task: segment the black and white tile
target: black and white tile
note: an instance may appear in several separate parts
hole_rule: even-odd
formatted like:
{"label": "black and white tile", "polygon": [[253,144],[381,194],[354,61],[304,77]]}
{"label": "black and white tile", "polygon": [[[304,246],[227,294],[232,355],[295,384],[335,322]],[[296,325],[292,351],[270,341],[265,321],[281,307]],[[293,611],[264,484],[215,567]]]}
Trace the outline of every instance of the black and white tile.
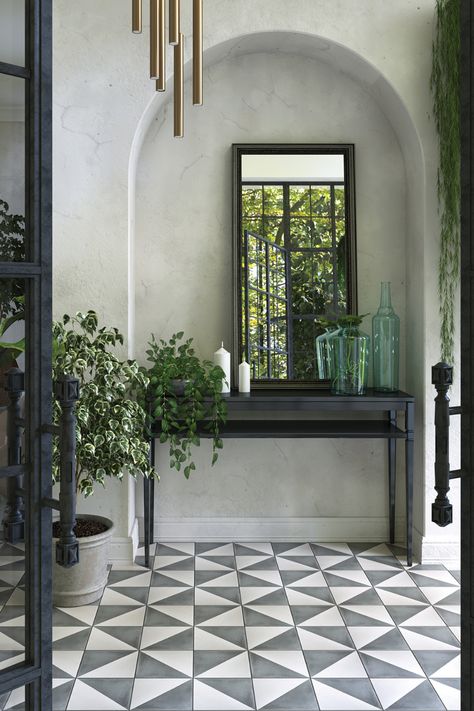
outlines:
{"label": "black and white tile", "polygon": [[[397,711],[455,711],[459,709],[460,643],[459,575],[439,565],[404,566],[403,550],[383,544],[277,543],[178,542],[152,545],[152,570],[144,569],[142,549],[134,566],[112,566],[105,594],[95,605],[54,610],[53,647],[54,711],[353,711],[370,709]],[[24,658],[24,628],[21,554],[7,546],[0,550],[0,668]],[[1,709],[25,709],[21,690],[0,701]]]}

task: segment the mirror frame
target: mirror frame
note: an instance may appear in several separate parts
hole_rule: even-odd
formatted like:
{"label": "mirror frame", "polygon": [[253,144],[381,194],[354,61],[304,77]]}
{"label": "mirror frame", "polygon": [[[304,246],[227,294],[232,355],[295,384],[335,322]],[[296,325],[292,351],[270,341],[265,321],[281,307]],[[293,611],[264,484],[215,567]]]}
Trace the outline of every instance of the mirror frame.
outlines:
{"label": "mirror frame", "polygon": [[[282,155],[309,154],[342,154],[344,158],[344,176],[346,203],[346,223],[347,247],[346,251],[347,297],[347,314],[357,313],[357,257],[356,240],[354,144],[265,144],[258,143],[254,144],[232,144],[233,176],[232,222],[233,240],[232,259],[233,281],[233,335],[232,358],[232,389],[238,389],[238,366],[241,361],[242,343],[241,327],[242,319],[241,297],[242,289],[242,250],[241,227],[242,219],[241,210],[242,156],[250,154],[278,154]],[[251,380],[251,389],[327,389],[330,385],[328,380]]]}

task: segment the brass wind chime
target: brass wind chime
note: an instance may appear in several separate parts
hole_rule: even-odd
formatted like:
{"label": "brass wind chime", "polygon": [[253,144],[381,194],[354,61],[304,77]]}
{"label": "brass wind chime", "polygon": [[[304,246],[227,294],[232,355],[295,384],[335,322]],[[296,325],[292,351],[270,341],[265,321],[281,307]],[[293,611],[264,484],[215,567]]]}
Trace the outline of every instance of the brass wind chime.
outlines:
{"label": "brass wind chime", "polygon": [[[174,47],[174,137],[184,137],[184,48],[185,40],[184,35],[181,31],[181,15],[180,0],[169,0],[169,44]],[[156,90],[162,92],[166,91],[166,15],[165,0],[150,0],[150,78],[156,81]],[[193,0],[193,105],[203,105],[203,0]],[[142,32],[142,0],[132,0],[132,32],[138,34]]]}

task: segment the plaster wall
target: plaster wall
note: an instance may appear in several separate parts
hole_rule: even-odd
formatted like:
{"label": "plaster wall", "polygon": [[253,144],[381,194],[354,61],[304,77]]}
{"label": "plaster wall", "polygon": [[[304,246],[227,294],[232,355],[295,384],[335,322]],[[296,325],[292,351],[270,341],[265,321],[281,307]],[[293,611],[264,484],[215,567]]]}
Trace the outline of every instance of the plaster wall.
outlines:
{"label": "plaster wall", "polygon": [[[210,108],[212,75],[224,70],[215,63],[229,53],[282,52],[326,59],[366,88],[392,126],[403,157],[407,187],[404,218],[406,259],[389,266],[398,272],[406,267],[406,342],[411,356],[405,385],[417,395],[418,413],[416,526],[419,546],[435,532],[427,522],[432,491],[433,434],[431,423],[432,395],[429,366],[439,359],[436,272],[439,227],[436,202],[436,145],[429,90],[434,0],[400,0],[396,3],[368,0],[348,4],[346,0],[220,0],[207,7],[204,40],[207,69],[205,110],[224,111],[220,93],[215,106]],[[148,62],[147,32],[138,37],[131,34],[129,0],[85,0],[72,6],[67,0],[55,0],[55,312],[95,307],[107,323],[117,325],[129,335],[129,353],[140,343],[139,301],[143,287],[135,282],[139,260],[138,241],[151,234],[149,226],[135,230],[142,217],[135,208],[135,179],[145,167],[140,158],[143,139],[166,99],[154,96],[153,85],[146,78]],[[111,488],[96,504],[113,512],[129,509],[119,524],[122,536],[129,536],[134,504],[125,488]],[[250,444],[228,443],[219,469],[221,500],[229,483],[223,477],[232,457],[262,465]],[[157,139],[167,150],[157,158],[163,173],[174,172],[173,163],[182,148],[168,130]],[[188,509],[199,480],[184,488],[184,482],[167,483],[169,495],[181,496],[180,513]],[[376,474],[366,447],[353,449],[355,477],[361,482],[361,470]],[[213,152],[210,136],[199,132],[199,112],[188,109],[187,132],[203,136],[203,153]],[[165,302],[146,305],[162,324],[175,298],[167,294]],[[199,346],[208,353],[215,345],[207,342],[226,326],[220,314]],[[237,115],[226,115],[221,128],[227,136],[246,133],[230,122],[241,122],[243,110]],[[305,493],[295,489],[289,510],[300,516],[306,513]],[[380,512],[382,503],[381,487],[366,487],[370,503]],[[262,487],[252,497],[260,505],[259,516],[265,515],[263,504],[269,492]],[[194,500],[203,516],[210,499],[205,491]],[[302,448],[303,461],[292,464],[300,477],[309,464]],[[184,5],[184,31],[190,33],[189,7]],[[333,463],[330,444],[325,450],[327,467]],[[157,241],[170,227],[164,221],[159,234],[157,219]],[[257,117],[258,140],[267,140]],[[199,180],[208,181],[203,158],[202,173],[197,172]],[[274,500],[267,512],[282,511]],[[242,511],[237,502],[229,501],[227,507]],[[156,196],[158,215],[162,209],[158,192]],[[358,199],[363,200],[364,185],[360,185]],[[253,78],[250,73],[244,87],[250,87]],[[217,292],[219,283],[214,272],[213,283]],[[285,105],[278,108],[288,119]],[[381,232],[393,228],[382,223]],[[196,266],[203,263],[192,253]],[[191,55],[188,41],[185,58]],[[319,111],[316,99],[312,111]],[[305,104],[314,103],[310,95]],[[245,47],[247,34],[251,45]]]}

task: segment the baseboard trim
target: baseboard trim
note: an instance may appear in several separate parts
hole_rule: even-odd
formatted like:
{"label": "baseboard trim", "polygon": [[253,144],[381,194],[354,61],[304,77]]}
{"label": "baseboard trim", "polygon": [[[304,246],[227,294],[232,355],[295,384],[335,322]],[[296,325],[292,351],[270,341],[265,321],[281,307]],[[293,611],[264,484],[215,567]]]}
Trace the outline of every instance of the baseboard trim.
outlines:
{"label": "baseboard trim", "polygon": [[459,539],[453,538],[454,539],[441,540],[437,538],[423,537],[419,531],[415,529],[414,534],[414,547],[415,557],[420,560],[423,564],[436,563],[445,565],[450,568],[455,569],[460,569],[460,561],[461,543]]}
{"label": "baseboard trim", "polygon": [[[275,541],[366,542],[378,542],[387,541],[389,528],[387,517],[358,518],[354,517],[332,518],[233,518],[214,517],[208,518],[191,518],[161,518],[155,521],[155,539],[162,541],[256,541]],[[404,523],[402,518],[396,524],[396,541],[403,541],[404,535],[403,529]],[[143,517],[138,517],[140,537],[143,540]]]}
{"label": "baseboard trim", "polygon": [[136,528],[136,544],[135,541],[135,534],[125,537],[113,537],[110,543],[109,554],[109,562],[113,564],[123,564],[128,565],[133,563],[138,545],[138,525]]}

